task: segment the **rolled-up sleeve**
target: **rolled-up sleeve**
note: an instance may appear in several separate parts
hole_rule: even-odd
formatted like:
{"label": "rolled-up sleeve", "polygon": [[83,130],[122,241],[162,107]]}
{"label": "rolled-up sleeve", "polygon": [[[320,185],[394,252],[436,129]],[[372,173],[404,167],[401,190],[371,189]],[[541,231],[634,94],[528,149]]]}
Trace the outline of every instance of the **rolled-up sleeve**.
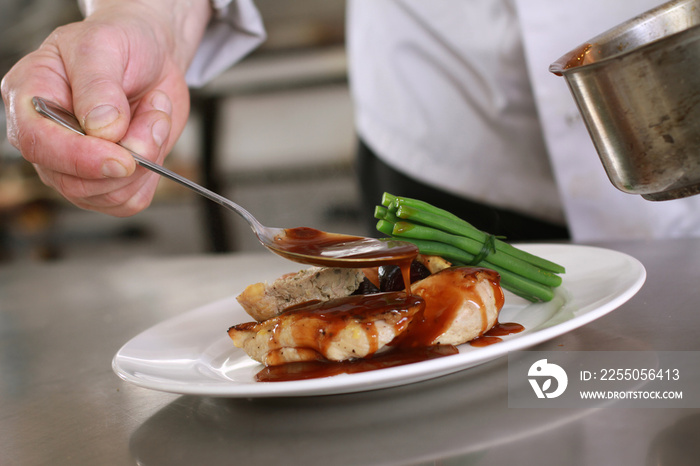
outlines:
{"label": "rolled-up sleeve", "polygon": [[226,70],[261,44],[266,38],[265,28],[260,14],[252,0],[213,0],[214,16],[205,33],[202,41],[191,63],[186,75],[187,84],[193,87],[199,87],[204,85]]}

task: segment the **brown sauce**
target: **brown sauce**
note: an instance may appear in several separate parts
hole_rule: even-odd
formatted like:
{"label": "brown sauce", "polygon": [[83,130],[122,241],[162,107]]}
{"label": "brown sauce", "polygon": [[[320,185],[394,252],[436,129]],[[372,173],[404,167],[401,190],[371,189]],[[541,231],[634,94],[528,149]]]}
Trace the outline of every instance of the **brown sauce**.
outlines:
{"label": "brown sauce", "polygon": [[593,44],[584,44],[577,49],[571,52],[563,66],[558,63],[562,62],[557,62],[559,69],[554,71],[554,74],[561,76],[563,71],[585,65],[593,62],[594,60],[590,54],[593,48]]}
{"label": "brown sauce", "polygon": [[[275,236],[275,246],[279,252],[286,252],[310,257],[308,263],[328,266],[343,267],[369,267],[392,264],[403,266],[406,262],[410,268],[410,263],[418,256],[418,248],[411,243],[392,240],[381,240],[350,235],[330,233],[306,227],[284,229],[284,235]],[[344,261],[350,259],[354,262],[350,264]]]}
{"label": "brown sauce", "polygon": [[515,323],[503,323],[497,322],[492,328],[480,336],[469,342],[470,345],[476,347],[486,347],[503,341],[501,337],[522,332],[525,328],[521,324]]}
{"label": "brown sauce", "polygon": [[403,279],[404,285],[404,289],[407,295],[410,294],[411,288],[411,280],[410,276],[411,264],[413,259],[409,260],[403,260],[399,261],[397,265],[399,265]]}
{"label": "brown sauce", "polygon": [[255,380],[259,382],[271,382],[294,381],[334,376],[344,374],[358,373],[399,366],[434,359],[459,353],[457,348],[449,345],[440,346],[413,348],[395,348],[390,351],[367,358],[340,362],[332,362],[318,361],[293,363],[276,366],[266,367],[256,374]]}
{"label": "brown sauce", "polygon": [[[485,306],[479,295],[474,289],[477,279],[474,268],[466,267],[459,267],[434,286],[422,286],[419,293],[426,303],[425,309],[413,318],[406,331],[398,337],[392,345],[413,347],[430,346],[443,334],[450,328],[458,313],[466,296],[481,310],[482,333],[486,331],[488,324]],[[487,273],[495,289],[499,289],[497,272],[487,269],[477,269],[482,273]],[[496,297],[498,309],[502,307],[504,299],[502,293]]]}
{"label": "brown sauce", "polygon": [[[339,333],[347,327],[348,321],[359,322],[363,335],[367,336],[369,345],[368,353],[373,354],[379,349],[378,336],[375,321],[381,316],[383,322],[390,322],[397,334],[404,331],[416,312],[422,311],[425,304],[422,298],[402,292],[394,292],[365,295],[355,295],[323,302],[310,302],[295,306],[268,321],[272,323],[271,332],[269,338],[271,351],[267,354],[267,365],[281,365],[285,360],[276,350],[284,347],[280,333],[284,327],[281,322],[287,319],[291,319],[286,328],[294,328],[293,338],[297,346],[305,351],[317,353],[319,358],[324,354],[328,354],[329,348]],[[303,320],[303,325],[294,324]],[[254,322],[253,328],[257,329]]]}
{"label": "brown sauce", "polygon": [[498,322],[488,331],[483,335],[490,336],[505,336],[522,332],[525,328],[520,324],[511,322],[503,323]]}
{"label": "brown sauce", "polygon": [[[448,330],[466,299],[472,300],[482,312],[482,335],[469,343],[473,346],[482,347],[502,341],[501,336],[521,332],[525,327],[515,323],[497,323],[487,332],[487,317],[485,307],[474,286],[484,272],[498,291],[498,274],[491,270],[466,267],[457,267],[446,272],[438,283],[423,283],[416,296],[403,291],[352,296],[324,302],[309,302],[291,308],[262,324],[251,322],[251,330],[260,331],[256,325],[270,325],[265,327],[270,333],[270,350],[267,355],[267,367],[256,374],[256,381],[267,382],[300,380],[376,370],[452,355],[458,352],[455,347],[435,344],[439,337]],[[360,326],[360,333],[365,336],[368,348],[368,356],[340,362],[331,362],[324,358],[338,333],[347,328],[348,321]],[[284,355],[285,347],[279,340],[283,328],[292,329],[296,349],[308,361],[288,363]],[[400,335],[390,343],[388,351],[376,354],[380,346],[375,321],[380,320],[393,326],[394,334]],[[280,324],[283,319],[304,320],[303,325],[296,325],[294,321],[286,325]],[[496,295],[496,305],[501,309],[504,298],[502,293]]]}

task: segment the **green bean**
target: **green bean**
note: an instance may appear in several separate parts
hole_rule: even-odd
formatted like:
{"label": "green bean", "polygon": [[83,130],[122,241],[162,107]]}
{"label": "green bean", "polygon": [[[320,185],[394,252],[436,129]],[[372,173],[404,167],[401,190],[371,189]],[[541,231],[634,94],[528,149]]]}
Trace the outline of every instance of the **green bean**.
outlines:
{"label": "green bean", "polygon": [[563,283],[559,273],[566,273],[563,266],[517,248],[503,241],[499,238],[479,230],[466,221],[445,210],[420,200],[395,196],[389,193],[383,193],[381,205],[375,208],[374,216],[378,219],[377,230],[388,236],[416,244],[421,254],[441,256],[452,263],[490,268],[500,273],[502,286],[520,296],[533,301],[550,301],[554,294],[553,289]]}

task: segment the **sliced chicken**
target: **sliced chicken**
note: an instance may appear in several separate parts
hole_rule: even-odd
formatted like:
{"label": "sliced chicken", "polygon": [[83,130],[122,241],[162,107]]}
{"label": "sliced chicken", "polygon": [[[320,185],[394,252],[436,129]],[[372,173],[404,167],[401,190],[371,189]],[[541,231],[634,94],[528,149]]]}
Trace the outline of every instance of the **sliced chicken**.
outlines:
{"label": "sliced chicken", "polygon": [[314,267],[285,275],[271,283],[257,283],[249,286],[236,298],[246,312],[259,322],[277,315],[288,307],[311,301],[325,301],[350,295],[357,290],[364,278],[363,270],[348,268],[329,268]]}
{"label": "sliced chicken", "polygon": [[243,349],[251,358],[268,366],[273,366],[293,362],[320,360],[340,361],[369,356],[381,351],[399,334],[404,331],[411,319],[425,307],[422,299],[415,296],[408,296],[402,292],[367,295],[356,295],[324,302],[302,305],[288,310],[263,322],[250,322],[231,327],[228,332],[235,345]]}
{"label": "sliced chicken", "polygon": [[411,296],[401,292],[345,297],[317,303],[306,304],[288,309],[281,314],[261,322],[250,322],[231,327],[229,334],[236,346],[241,348],[252,358],[268,366],[273,366],[293,362],[320,360],[340,361],[370,356],[394,346],[409,347],[425,347],[437,345],[459,345],[480,336],[493,326],[504,303],[504,296],[499,284],[500,276],[490,269],[467,267],[453,267],[445,269],[413,284]]}
{"label": "sliced chicken", "polygon": [[420,316],[416,316],[403,334],[393,344],[412,347],[439,345],[460,345],[482,335],[497,323],[499,313],[504,303],[504,296],[500,284],[500,276],[493,270],[475,267],[451,267],[440,271],[412,285],[412,293],[424,299],[426,306]]}

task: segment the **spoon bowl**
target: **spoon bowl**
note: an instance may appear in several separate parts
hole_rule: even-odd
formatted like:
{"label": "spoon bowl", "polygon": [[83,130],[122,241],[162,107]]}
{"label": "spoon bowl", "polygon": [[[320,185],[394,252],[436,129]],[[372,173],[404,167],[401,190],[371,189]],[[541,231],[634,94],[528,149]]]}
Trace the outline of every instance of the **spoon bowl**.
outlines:
{"label": "spoon bowl", "polygon": [[[132,155],[139,165],[186,187],[236,213],[248,223],[262,245],[271,251],[287,259],[297,262],[312,265],[340,267],[374,267],[382,265],[410,263],[418,254],[417,246],[407,242],[324,232],[309,227],[288,228],[265,227],[248,211],[236,203],[143,157],[120,144],[125,149]],[[72,113],[58,105],[40,97],[33,97],[33,105],[38,113],[81,135],[86,135],[79,122]]]}

